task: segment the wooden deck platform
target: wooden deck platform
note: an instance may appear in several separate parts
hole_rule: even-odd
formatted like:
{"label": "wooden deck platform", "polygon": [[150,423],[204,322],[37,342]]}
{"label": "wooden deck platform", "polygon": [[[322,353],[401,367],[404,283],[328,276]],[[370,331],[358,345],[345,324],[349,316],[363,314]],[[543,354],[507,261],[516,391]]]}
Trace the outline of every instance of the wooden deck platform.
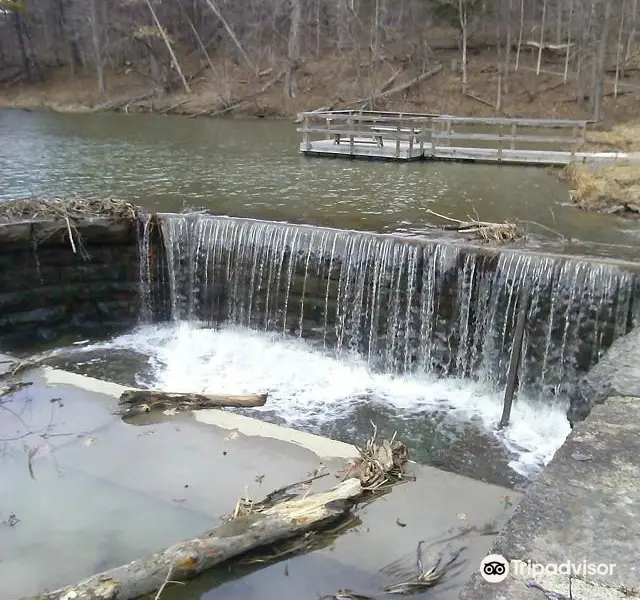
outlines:
{"label": "wooden deck platform", "polygon": [[403,161],[428,160],[445,160],[526,165],[561,166],[573,163],[590,163],[605,164],[629,160],[633,155],[620,152],[585,152],[577,150],[585,143],[587,121],[536,119],[472,118],[441,115],[347,111],[313,111],[299,114],[299,121],[303,125],[297,129],[304,135],[299,149],[304,155],[331,156]]}
{"label": "wooden deck platform", "polygon": [[337,144],[334,140],[317,140],[310,142],[309,147],[303,142],[299,148],[304,154],[317,155],[349,156],[373,159],[408,161],[424,159],[424,150],[419,146],[410,147],[409,141],[400,141],[398,149],[394,140],[382,138],[382,145],[373,144],[360,138],[355,138],[352,146],[348,141]]}

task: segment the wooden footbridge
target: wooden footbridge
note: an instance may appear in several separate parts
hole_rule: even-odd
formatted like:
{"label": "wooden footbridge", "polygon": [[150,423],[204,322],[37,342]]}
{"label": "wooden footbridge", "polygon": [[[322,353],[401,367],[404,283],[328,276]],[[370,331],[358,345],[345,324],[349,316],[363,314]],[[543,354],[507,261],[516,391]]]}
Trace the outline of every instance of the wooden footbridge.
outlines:
{"label": "wooden footbridge", "polygon": [[586,139],[587,121],[550,119],[456,117],[450,115],[361,111],[318,111],[301,112],[298,116],[298,132],[302,133],[301,152],[307,155],[355,157],[404,161],[421,160],[447,160],[515,164],[560,166],[572,163],[610,163],[629,159],[629,155],[623,152],[585,152],[580,150]]}

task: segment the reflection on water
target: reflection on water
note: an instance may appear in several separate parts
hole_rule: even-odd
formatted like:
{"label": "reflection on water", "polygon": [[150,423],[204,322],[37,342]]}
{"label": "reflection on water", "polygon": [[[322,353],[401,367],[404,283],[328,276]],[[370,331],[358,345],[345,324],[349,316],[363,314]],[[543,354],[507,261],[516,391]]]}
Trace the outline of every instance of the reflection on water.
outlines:
{"label": "reflection on water", "polygon": [[564,243],[570,251],[633,258],[640,246],[640,226],[615,217],[580,212],[566,205],[567,187],[545,169],[436,162],[404,164],[302,157],[298,152],[299,138],[293,123],[252,120],[218,120],[140,115],[69,115],[8,110],[0,111],[0,200],[27,196],[112,195],[127,198],[154,210],[179,211],[186,207],[207,208],[216,213],[358,229],[419,234],[428,231],[426,224],[433,221],[428,209],[463,219],[468,217],[494,221],[516,218],[544,226],[528,225],[534,235],[531,244],[540,239],[560,240],[550,229],[585,242],[631,246],[627,248],[590,247],[567,239]]}

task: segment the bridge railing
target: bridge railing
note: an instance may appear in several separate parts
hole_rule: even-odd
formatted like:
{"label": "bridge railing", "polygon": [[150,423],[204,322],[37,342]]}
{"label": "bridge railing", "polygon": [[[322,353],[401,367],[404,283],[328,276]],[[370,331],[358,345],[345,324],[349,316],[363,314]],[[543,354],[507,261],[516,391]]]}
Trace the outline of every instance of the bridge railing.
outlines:
{"label": "bridge railing", "polygon": [[418,148],[426,154],[436,156],[438,147],[475,148],[494,150],[499,160],[505,150],[538,150],[576,152],[585,141],[588,121],[561,119],[459,117],[448,115],[434,114],[344,110],[334,111],[318,110],[303,112],[298,115],[299,131],[303,137],[303,149],[310,150],[314,138],[333,140],[335,144],[364,145],[370,144],[380,147],[384,145],[395,145],[397,154],[406,142],[410,151]]}
{"label": "bridge railing", "polygon": [[350,144],[352,151],[354,145],[371,144],[378,147],[386,145],[395,146],[396,154],[399,154],[401,146],[407,143],[410,152],[419,148],[421,152],[431,138],[432,120],[440,115],[434,114],[381,112],[373,111],[345,111],[309,111],[298,114],[298,131],[303,135],[303,149],[310,150],[312,139],[320,136],[320,139],[332,140],[336,144]]}
{"label": "bridge railing", "polygon": [[430,153],[436,154],[436,147],[481,148],[494,149],[500,158],[504,150],[538,150],[575,152],[586,142],[587,120],[549,119],[506,118],[460,117],[443,115],[432,120],[432,130],[430,140]]}

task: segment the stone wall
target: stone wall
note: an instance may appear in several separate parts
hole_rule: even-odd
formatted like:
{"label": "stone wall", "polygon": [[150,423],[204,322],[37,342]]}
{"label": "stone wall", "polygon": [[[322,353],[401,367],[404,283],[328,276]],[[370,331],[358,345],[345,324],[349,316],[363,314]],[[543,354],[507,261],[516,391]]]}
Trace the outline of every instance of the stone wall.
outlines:
{"label": "stone wall", "polygon": [[600,359],[598,363],[591,368],[581,380],[578,387],[578,395],[572,403],[568,413],[569,421],[573,424],[586,418],[594,406],[602,403],[611,395],[640,397],[640,327],[636,327],[626,335],[617,339]]}
{"label": "stone wall", "polygon": [[10,350],[26,349],[36,344],[58,343],[66,337],[67,343],[79,336],[108,334],[128,328],[136,323],[139,312],[139,271],[136,221],[95,218],[74,222],[73,247],[66,221],[29,221],[0,224],[0,348]]}

